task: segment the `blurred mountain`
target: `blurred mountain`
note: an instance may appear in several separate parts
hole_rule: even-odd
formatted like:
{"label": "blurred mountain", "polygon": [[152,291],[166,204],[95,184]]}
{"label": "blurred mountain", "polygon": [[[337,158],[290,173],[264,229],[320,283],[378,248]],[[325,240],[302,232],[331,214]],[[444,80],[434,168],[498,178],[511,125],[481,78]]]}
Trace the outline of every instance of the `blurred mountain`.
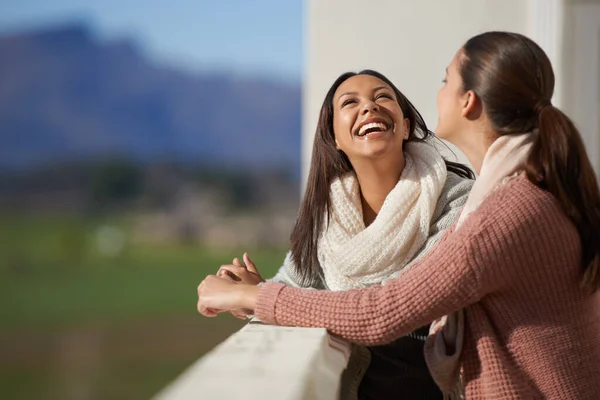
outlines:
{"label": "blurred mountain", "polygon": [[142,161],[165,159],[205,165],[209,164],[254,169],[274,167],[299,171],[300,157],[301,90],[299,84],[288,84],[262,79],[238,78],[222,74],[193,74],[158,65],[148,60],[133,42],[128,40],[105,42],[100,40],[83,24],[73,24],[61,27],[0,37],[0,166],[18,168],[62,161],[78,161],[117,155]]}

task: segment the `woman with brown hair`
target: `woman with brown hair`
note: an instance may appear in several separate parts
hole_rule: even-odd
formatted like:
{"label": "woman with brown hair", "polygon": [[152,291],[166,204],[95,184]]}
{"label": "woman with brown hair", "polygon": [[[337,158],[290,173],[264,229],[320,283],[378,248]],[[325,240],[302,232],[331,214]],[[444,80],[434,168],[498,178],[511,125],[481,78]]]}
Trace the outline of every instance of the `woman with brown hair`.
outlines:
{"label": "woman with brown hair", "polygon": [[[233,283],[210,275],[198,287],[198,310],[206,316],[214,309],[250,308],[263,321],[284,325],[324,327],[349,341],[371,345],[387,343],[428,322],[435,321],[426,346],[427,357],[438,370],[432,372],[440,388],[448,395],[463,391],[467,398],[532,398],[597,399],[600,385],[600,190],[578,131],[568,117],[550,103],[555,83],[552,67],[544,51],[531,40],[517,33],[489,32],[471,38],[457,53],[447,69],[446,78],[438,96],[439,125],[436,132],[463,150],[479,175],[459,219],[428,255],[386,285],[342,292],[319,292],[287,287],[278,283],[267,283],[260,287]],[[434,362],[449,349],[458,356],[450,362]]]}
{"label": "woman with brown hair", "polygon": [[[455,223],[465,203],[473,183],[471,170],[462,165],[445,161],[434,146],[435,139],[415,107],[384,75],[371,70],[356,73],[344,73],[334,82],[324,99],[314,140],[312,161],[305,194],[291,238],[291,249],[278,273],[269,281],[280,282],[288,286],[338,291],[380,285],[396,276],[432,249],[447,229]],[[405,336],[385,346],[364,347],[353,344],[350,360],[342,378],[342,399],[349,400],[356,398],[397,398],[386,388],[401,386],[405,398],[441,399],[442,395],[429,373],[423,353],[424,343],[429,331],[428,323]],[[232,265],[222,266],[216,275],[255,285],[264,281],[246,253],[243,263],[235,259]]]}

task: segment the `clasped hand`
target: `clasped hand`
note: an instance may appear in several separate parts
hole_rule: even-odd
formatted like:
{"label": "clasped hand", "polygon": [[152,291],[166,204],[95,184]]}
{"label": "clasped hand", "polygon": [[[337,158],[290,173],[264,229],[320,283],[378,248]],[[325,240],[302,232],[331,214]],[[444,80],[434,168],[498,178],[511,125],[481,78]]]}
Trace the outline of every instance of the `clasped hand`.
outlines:
{"label": "clasped hand", "polygon": [[235,258],[231,264],[221,266],[215,275],[209,275],[201,282],[197,289],[198,295],[198,302],[197,307],[200,314],[209,317],[213,317],[222,312],[229,312],[238,318],[245,319],[249,314],[253,314],[254,306],[258,292],[257,283],[264,282],[255,265],[250,259],[246,252],[243,257],[244,263]]}

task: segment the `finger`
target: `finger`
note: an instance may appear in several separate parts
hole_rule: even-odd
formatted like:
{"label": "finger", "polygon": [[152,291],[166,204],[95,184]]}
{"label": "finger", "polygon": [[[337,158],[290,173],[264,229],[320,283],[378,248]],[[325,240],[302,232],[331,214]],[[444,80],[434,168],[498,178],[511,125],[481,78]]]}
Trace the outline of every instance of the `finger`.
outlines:
{"label": "finger", "polygon": [[237,266],[246,268],[246,267],[238,258],[234,258],[233,262],[234,263],[232,264]]}
{"label": "finger", "polygon": [[248,254],[249,253],[244,253],[243,257],[244,259],[244,261],[248,270],[258,275],[259,275],[258,271],[255,265],[250,258]]}
{"label": "finger", "polygon": [[199,313],[206,317],[214,317],[218,315],[218,313],[216,310],[208,308],[203,305],[201,301],[199,301],[197,307]]}
{"label": "finger", "polygon": [[[241,276],[247,275],[248,271],[245,267],[241,267],[233,265],[222,265],[217,273],[220,277],[219,273],[228,273],[233,279],[237,281],[241,280]],[[228,271],[226,272],[221,272],[223,271]]]}
{"label": "finger", "polygon": [[240,265],[230,264],[223,264],[225,265],[221,265],[219,270],[223,269],[227,269],[232,272],[237,273],[243,273],[245,270],[246,272],[246,267],[244,265],[238,266]]}
{"label": "finger", "polygon": [[218,271],[217,276],[224,279],[236,282],[241,280],[239,277],[224,269]]}
{"label": "finger", "polygon": [[236,275],[225,269],[220,268],[217,272],[216,276],[220,278],[236,281],[238,281],[241,279],[240,278],[236,276]]}
{"label": "finger", "polygon": [[220,311],[208,308],[206,310],[207,316],[212,317],[216,317]]}
{"label": "finger", "polygon": [[243,314],[239,313],[234,310],[233,310],[229,312],[235,317],[239,319],[245,320],[247,319],[245,314]]}

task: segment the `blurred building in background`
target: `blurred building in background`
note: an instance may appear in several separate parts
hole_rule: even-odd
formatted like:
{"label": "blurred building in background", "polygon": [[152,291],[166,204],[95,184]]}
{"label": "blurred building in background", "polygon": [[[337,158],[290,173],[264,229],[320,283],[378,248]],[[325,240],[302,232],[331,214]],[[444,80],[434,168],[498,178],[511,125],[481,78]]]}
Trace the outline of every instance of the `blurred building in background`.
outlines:
{"label": "blurred building in background", "polygon": [[545,50],[552,62],[556,76],[556,85],[553,103],[564,110],[576,122],[584,139],[595,170],[600,172],[600,0],[457,0],[449,1],[427,0],[393,0],[370,2],[355,0],[307,0],[305,80],[303,103],[303,174],[307,174],[313,138],[319,109],[326,92],[337,76],[346,71],[357,71],[361,69],[375,69],[389,77],[420,111],[431,130],[437,125],[436,94],[441,85],[445,69],[460,46],[471,37],[484,31],[499,30],[519,32],[532,38]]}

